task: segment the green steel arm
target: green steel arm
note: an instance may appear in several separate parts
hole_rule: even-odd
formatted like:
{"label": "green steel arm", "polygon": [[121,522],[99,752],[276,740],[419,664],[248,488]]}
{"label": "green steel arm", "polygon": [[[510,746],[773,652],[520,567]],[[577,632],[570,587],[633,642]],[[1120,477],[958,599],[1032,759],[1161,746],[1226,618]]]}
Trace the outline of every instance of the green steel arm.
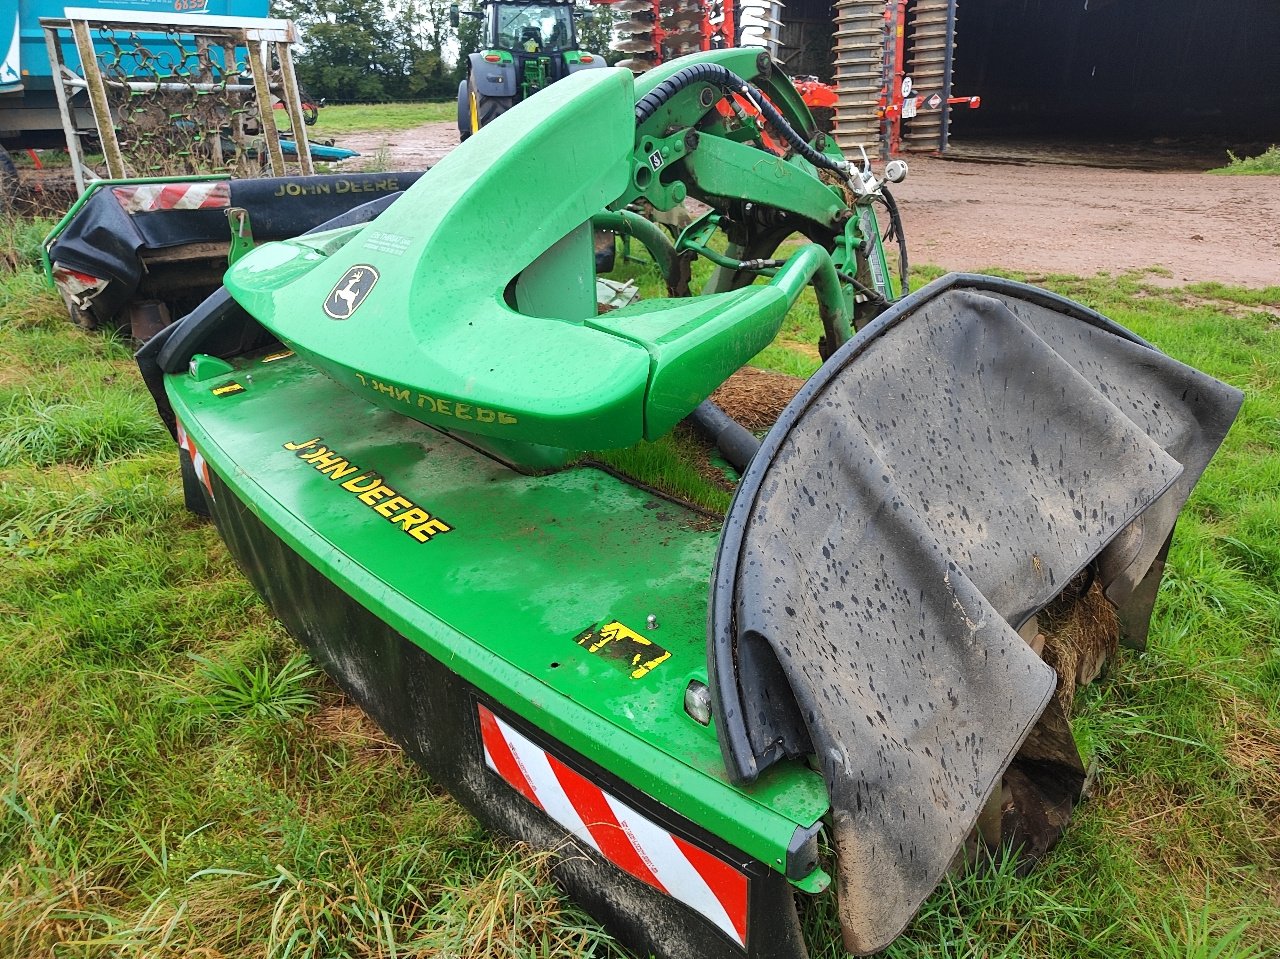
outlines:
{"label": "green steel arm", "polygon": [[655,223],[638,214],[628,210],[608,211],[598,214],[591,219],[595,228],[633,237],[641,242],[653,258],[670,290],[680,276],[679,254],[665,232]]}
{"label": "green steel arm", "polygon": [[834,265],[828,252],[817,244],[808,244],[787,260],[771,280],[771,284],[787,292],[788,307],[793,304],[807,284],[812,281],[825,331],[827,350],[832,353],[852,337],[850,300],[845,295]]}
{"label": "green steel arm", "polygon": [[732,199],[739,199],[801,216],[833,231],[840,230],[840,214],[847,214],[847,206],[838,192],[820,180],[810,164],[799,158],[784,159],[748,145],[717,137],[704,136],[699,139],[697,148],[690,152],[685,161],[693,195]]}

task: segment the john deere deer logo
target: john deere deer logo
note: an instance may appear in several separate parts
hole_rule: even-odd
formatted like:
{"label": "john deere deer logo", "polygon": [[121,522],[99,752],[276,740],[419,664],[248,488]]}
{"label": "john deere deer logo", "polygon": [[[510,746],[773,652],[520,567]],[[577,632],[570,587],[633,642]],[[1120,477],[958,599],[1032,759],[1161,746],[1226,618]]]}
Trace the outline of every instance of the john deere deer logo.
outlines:
{"label": "john deere deer logo", "polygon": [[379,274],[372,266],[358,265],[350,268],[337,283],[325,301],[323,308],[325,313],[333,319],[344,320],[352,315],[372,289],[379,278]]}

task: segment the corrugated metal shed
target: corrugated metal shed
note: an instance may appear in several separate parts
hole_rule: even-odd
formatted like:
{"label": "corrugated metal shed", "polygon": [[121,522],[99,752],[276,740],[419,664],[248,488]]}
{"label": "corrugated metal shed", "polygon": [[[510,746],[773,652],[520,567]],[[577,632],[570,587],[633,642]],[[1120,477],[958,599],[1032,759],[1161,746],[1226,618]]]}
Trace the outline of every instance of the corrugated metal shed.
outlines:
{"label": "corrugated metal shed", "polygon": [[908,0],[789,0],[781,12],[779,56],[791,74],[813,74],[837,86],[836,137],[844,148],[865,145],[870,152],[883,145],[886,132],[878,114],[882,89],[895,66],[897,17],[901,16],[905,68],[917,92],[982,96],[983,108],[930,111],[902,121],[903,149],[938,151],[953,133],[961,137],[1006,134],[1065,138],[1220,137],[1224,145],[1280,142],[1280,0],[963,0]]}

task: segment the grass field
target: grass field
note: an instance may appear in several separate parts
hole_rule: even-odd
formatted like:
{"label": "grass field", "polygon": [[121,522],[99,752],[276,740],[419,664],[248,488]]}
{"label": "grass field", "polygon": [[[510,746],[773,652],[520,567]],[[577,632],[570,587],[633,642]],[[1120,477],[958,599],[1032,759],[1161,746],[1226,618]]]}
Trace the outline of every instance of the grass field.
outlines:
{"label": "grass field", "polygon": [[[622,955],[572,904],[556,897],[537,856],[487,835],[308,664],[237,573],[212,528],[183,511],[174,445],[159,424],[123,341],[74,329],[38,276],[34,251],[47,224],[7,224],[2,242],[18,251],[0,274],[0,956],[455,957],[609,957]],[[1042,868],[1022,879],[1004,864],[944,885],[887,954],[893,957],[1094,957],[1102,959],[1221,959],[1273,955],[1280,938],[1280,354],[1280,287],[1256,292],[1204,284],[1168,290],[1136,274],[1088,279],[1049,277],[1044,284],[1102,310],[1173,354],[1246,390],[1246,407],[1180,523],[1148,653],[1128,656],[1083,695],[1074,733],[1101,770],[1096,794]],[[761,362],[800,371],[814,365],[815,313],[801,308]],[[829,898],[806,903],[805,917],[815,957],[841,956]],[[653,272],[640,263],[626,268],[651,285]]]}
{"label": "grass field", "polygon": [[[308,129],[311,137],[331,137],[358,131],[392,131],[410,129],[426,123],[456,119],[456,103],[450,102],[426,102],[326,105],[319,110],[317,123]],[[284,128],[288,127],[287,116],[283,110],[276,110],[277,123]]]}

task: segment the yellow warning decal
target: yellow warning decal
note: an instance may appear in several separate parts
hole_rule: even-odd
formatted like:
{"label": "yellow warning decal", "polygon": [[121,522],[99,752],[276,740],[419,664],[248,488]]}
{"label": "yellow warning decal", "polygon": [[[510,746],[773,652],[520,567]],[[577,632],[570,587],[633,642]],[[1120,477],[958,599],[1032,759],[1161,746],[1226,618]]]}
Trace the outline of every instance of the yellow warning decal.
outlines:
{"label": "yellow warning decal", "polygon": [[240,393],[245,392],[246,388],[241,384],[236,381],[213,388],[212,395],[219,397],[231,396]]}
{"label": "yellow warning decal", "polygon": [[285,359],[294,355],[294,351],[290,350],[284,350],[286,351],[279,352],[264,356],[261,361],[263,363],[269,363]]}
{"label": "yellow warning decal", "polygon": [[305,441],[284,443],[283,448],[295,453],[297,457],[334,482],[341,480],[340,488],[355,495],[359,501],[393,524],[418,542],[425,543],[435,536],[452,531],[453,527],[385,484],[379,472],[361,468],[351,463],[339,453],[322,444],[320,436]]}
{"label": "yellow warning decal", "polygon": [[583,631],[576,639],[577,644],[587,649],[589,653],[607,658],[628,671],[632,679],[640,679],[671,657],[670,652],[617,620],[603,625],[597,624]]}

